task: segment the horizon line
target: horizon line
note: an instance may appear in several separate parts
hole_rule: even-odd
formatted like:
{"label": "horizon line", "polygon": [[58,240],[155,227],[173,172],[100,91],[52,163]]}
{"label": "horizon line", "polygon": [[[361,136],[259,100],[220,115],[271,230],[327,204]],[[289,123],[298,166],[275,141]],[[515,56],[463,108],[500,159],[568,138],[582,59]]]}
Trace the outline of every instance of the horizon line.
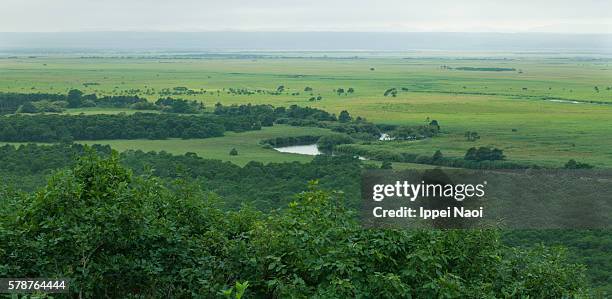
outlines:
{"label": "horizon line", "polygon": [[226,30],[92,30],[70,31],[0,31],[0,34],[4,34],[8,33],[13,34],[44,34],[67,33],[378,33],[382,34],[391,33],[397,34],[401,33],[420,34],[549,34],[572,35],[612,35],[612,32],[557,32],[535,31],[514,32],[498,31],[355,31],[333,30],[307,30],[303,31],[287,30],[243,30],[230,29]]}

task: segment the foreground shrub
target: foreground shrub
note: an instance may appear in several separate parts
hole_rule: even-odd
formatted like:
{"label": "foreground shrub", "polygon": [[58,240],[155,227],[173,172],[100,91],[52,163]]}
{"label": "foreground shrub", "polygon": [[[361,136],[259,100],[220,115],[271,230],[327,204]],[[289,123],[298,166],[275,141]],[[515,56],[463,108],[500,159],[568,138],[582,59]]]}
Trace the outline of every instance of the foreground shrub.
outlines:
{"label": "foreground shrub", "polygon": [[367,230],[360,227],[351,211],[345,208],[342,195],[321,190],[314,183],[310,191],[299,194],[287,209],[264,215],[247,208],[237,212],[227,212],[216,207],[217,198],[182,181],[165,188],[158,179],[148,176],[137,177],[120,165],[116,152],[105,160],[91,153],[81,159],[71,170],[56,174],[45,187],[33,194],[23,194],[0,189],[0,275],[4,277],[72,277],[72,296],[95,297],[145,297],[166,298],[215,297],[232,292],[232,286],[241,285],[246,291],[245,296],[259,298],[279,297],[360,298],[529,297],[535,298],[577,296],[587,292],[582,267],[568,262],[563,251],[547,248],[520,250],[503,246],[496,230],[448,231]]}

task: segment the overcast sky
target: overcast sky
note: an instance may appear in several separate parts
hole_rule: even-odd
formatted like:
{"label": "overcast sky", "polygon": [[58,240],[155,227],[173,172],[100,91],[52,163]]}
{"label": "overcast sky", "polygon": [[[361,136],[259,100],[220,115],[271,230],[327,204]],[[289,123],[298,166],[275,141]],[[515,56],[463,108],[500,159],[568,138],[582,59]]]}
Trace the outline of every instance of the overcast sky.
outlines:
{"label": "overcast sky", "polygon": [[0,32],[122,31],[357,31],[432,32],[557,32],[580,33],[612,33],[612,1],[608,0],[429,0],[423,1],[401,0],[381,0],[375,1],[353,0],[222,0],[218,1],[200,0],[2,0],[0,4]]}

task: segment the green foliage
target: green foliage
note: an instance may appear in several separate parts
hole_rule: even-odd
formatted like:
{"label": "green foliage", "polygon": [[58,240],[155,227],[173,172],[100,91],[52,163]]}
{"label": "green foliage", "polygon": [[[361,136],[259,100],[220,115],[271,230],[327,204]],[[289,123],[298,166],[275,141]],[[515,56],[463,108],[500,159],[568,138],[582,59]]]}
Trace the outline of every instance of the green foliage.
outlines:
{"label": "green foliage", "polygon": [[9,118],[5,117],[0,118],[0,140],[12,142],[52,142],[61,141],[66,139],[81,140],[120,139],[142,139],[147,138],[151,139],[182,138],[186,139],[193,138],[202,138],[223,136],[225,130],[234,131],[257,130],[262,127],[249,121],[227,117],[218,117],[213,115],[191,116],[164,114],[136,113],[129,115],[123,114],[109,115],[16,115]]}
{"label": "green foliage", "polygon": [[238,152],[236,148],[232,148],[229,153],[230,156],[237,156],[238,154]]}
{"label": "green foliage", "polygon": [[480,161],[492,161],[501,160],[505,159],[505,157],[502,150],[497,148],[483,147],[476,148],[472,146],[466,153],[464,158],[465,160]]}
{"label": "green foliage", "polygon": [[[582,267],[569,263],[562,251],[548,248],[521,250],[504,247],[495,230],[443,231],[366,230],[357,223],[342,194],[323,191],[313,183],[309,191],[300,193],[286,210],[274,212],[266,216],[246,208],[238,212],[225,212],[216,207],[217,198],[181,180],[166,188],[157,178],[149,176],[139,177],[121,166],[116,152],[104,160],[89,152],[70,170],[56,174],[46,187],[30,195],[3,192],[3,207],[0,211],[0,262],[0,275],[7,277],[72,277],[72,296],[97,297],[190,297],[195,295],[209,297],[222,293],[239,298],[248,288],[253,297],[316,297],[335,298],[358,297],[406,298],[488,297],[567,297],[584,295],[587,290]],[[231,289],[227,281],[249,281],[234,285]]]}
{"label": "green foliage", "polygon": [[395,88],[391,88],[386,90],[385,91],[383,95],[386,97],[389,96],[396,97],[397,95],[397,89]]}
{"label": "green foliage", "polygon": [[401,140],[411,140],[428,138],[436,136],[439,132],[440,128],[437,121],[433,121],[427,125],[411,126],[399,126],[389,133],[390,136],[396,139]]}
{"label": "green foliage", "polygon": [[38,112],[37,108],[30,102],[26,102],[18,108],[16,112],[17,113],[34,113]]}
{"label": "green foliage", "polygon": [[83,96],[83,92],[77,89],[71,89],[68,93],[67,95],[68,107],[72,108],[76,108],[81,106],[82,96]]}
{"label": "green foliage", "polygon": [[[206,190],[214,192],[224,197],[223,206],[229,209],[239,209],[242,204],[246,203],[260,210],[271,210],[286,206],[293,194],[307,190],[307,180],[320,179],[319,184],[323,187],[331,189],[344,190],[352,201],[348,204],[352,207],[358,207],[359,177],[362,163],[357,159],[347,156],[330,156],[322,155],[315,157],[310,163],[300,163],[296,162],[263,164],[253,162],[241,167],[228,162],[201,158],[192,153],[181,155],[173,155],[163,152],[126,151],[120,154],[120,162],[138,174],[146,174],[151,172],[156,176],[164,179],[165,184],[177,178],[189,178]],[[74,162],[85,152],[81,144],[62,144],[41,146],[30,144],[16,147],[8,145],[0,147],[0,175],[3,179],[3,186],[13,186],[21,190],[32,191],[44,185],[47,176],[54,170],[74,167]],[[109,146],[92,145],[101,156],[110,156],[111,150]]]}
{"label": "green foliage", "polygon": [[40,101],[32,102],[32,103],[36,109],[37,112],[48,112],[57,113],[65,111],[65,109],[68,105],[68,102],[64,101],[54,101],[42,100]]}
{"label": "green foliage", "polygon": [[534,248],[539,251],[543,244],[548,247],[560,247],[567,248],[567,253],[570,260],[586,265],[588,269],[586,273],[592,286],[595,290],[595,294],[602,294],[598,297],[604,298],[612,293],[612,275],[609,273],[612,268],[612,255],[608,254],[612,249],[612,243],[611,232],[609,229],[589,230],[513,230],[503,232],[503,238],[504,242],[510,245],[528,249]]}
{"label": "green foliage", "polygon": [[480,135],[477,132],[473,131],[466,131],[464,135],[467,141],[475,141],[479,139],[480,139]]}
{"label": "green foliage", "polygon": [[267,144],[273,147],[283,147],[287,146],[306,145],[315,143],[322,137],[320,136],[305,135],[305,136],[278,137],[270,139],[266,139],[261,141],[262,144]]}
{"label": "green foliage", "polygon": [[349,136],[342,134],[332,134],[334,135],[330,135],[322,136],[317,142],[317,147],[322,151],[330,152],[333,151],[334,147],[341,144],[348,144],[353,143],[353,139]]}
{"label": "green foliage", "polygon": [[225,298],[232,299],[241,299],[244,295],[249,285],[248,281],[246,281],[242,283],[238,281],[236,281],[235,286],[233,286],[227,289],[221,291],[221,293]]}
{"label": "green foliage", "polygon": [[393,167],[392,168],[392,163],[388,161],[383,161],[380,167],[382,169],[392,169]]}
{"label": "green foliage", "polygon": [[590,169],[594,168],[594,166],[587,163],[578,162],[573,159],[570,159],[564,166],[564,168],[569,169]]}
{"label": "green foliage", "polygon": [[[285,213],[267,219],[267,225],[257,227],[253,233],[253,251],[251,255],[262,260],[256,271],[249,278],[254,291],[266,290],[280,297],[330,297],[335,298],[358,297],[369,298],[373,297],[394,298],[401,296],[421,298],[469,297],[474,298],[507,296],[514,292],[514,296],[559,297],[583,293],[585,283],[580,268],[567,263],[561,253],[554,251],[554,258],[534,252],[516,251],[503,247],[495,231],[425,231],[363,230],[352,220],[351,213],[343,208],[341,197],[318,190],[301,194]],[[533,288],[543,279],[549,279],[568,289],[548,288]],[[538,256],[541,260],[535,263]]]}
{"label": "green foliage", "polygon": [[440,150],[436,150],[436,151],[432,157],[432,161],[441,161],[444,157],[441,151]]}
{"label": "green foliage", "polygon": [[[135,177],[118,163],[118,157],[115,153],[108,159],[101,159],[92,154],[86,156],[70,171],[59,173],[50,180],[48,186],[29,196],[19,200],[22,208],[1,216],[3,227],[1,238],[3,245],[1,275],[11,275],[17,277],[72,277],[71,293],[88,297],[98,297],[102,295],[113,297],[136,295],[150,297],[185,297],[194,294],[212,294],[224,285],[222,260],[228,260],[223,250],[230,234],[237,233],[225,217],[232,217],[214,208],[214,196],[202,193],[191,186],[180,182],[172,191],[163,187],[157,179]],[[225,233],[216,228],[224,226]]]}
{"label": "green foliage", "polygon": [[336,154],[344,154],[354,156],[361,156],[376,160],[385,160],[397,162],[424,164],[473,169],[516,169],[539,168],[538,165],[523,163],[519,163],[502,160],[497,160],[493,161],[489,160],[472,160],[461,158],[439,156],[434,160],[432,155],[422,155],[411,153],[398,152],[381,149],[367,149],[354,144],[344,144],[333,147]]}
{"label": "green foliage", "polygon": [[0,114],[8,114],[15,113],[18,108],[22,105],[28,102],[49,101],[53,102],[58,101],[65,101],[67,96],[58,94],[36,93],[32,93],[28,94],[22,93],[8,93],[0,92]]}
{"label": "green foliage", "polygon": [[348,122],[352,119],[349,113],[345,110],[344,110],[342,111],[341,111],[338,117],[338,120],[341,122]]}
{"label": "green foliage", "polygon": [[161,98],[156,101],[155,104],[157,108],[164,112],[177,113],[192,114],[199,113],[203,112],[204,108],[204,104],[196,102],[195,100],[191,101],[180,99],[175,99],[168,97],[164,98]]}
{"label": "green foliage", "polygon": [[[160,108],[144,99],[134,95],[119,95],[98,97],[94,94],[85,94],[81,91],[77,89],[72,89],[66,94],[54,94],[38,93],[34,94],[20,93],[0,93],[0,114],[17,112],[18,108],[27,104],[26,110],[31,112],[21,111],[25,113],[50,112],[62,112],[66,108],[102,107],[107,108],[111,107],[118,108],[127,108],[143,110],[143,109],[156,110]],[[31,104],[36,108],[34,111],[30,105]]]}

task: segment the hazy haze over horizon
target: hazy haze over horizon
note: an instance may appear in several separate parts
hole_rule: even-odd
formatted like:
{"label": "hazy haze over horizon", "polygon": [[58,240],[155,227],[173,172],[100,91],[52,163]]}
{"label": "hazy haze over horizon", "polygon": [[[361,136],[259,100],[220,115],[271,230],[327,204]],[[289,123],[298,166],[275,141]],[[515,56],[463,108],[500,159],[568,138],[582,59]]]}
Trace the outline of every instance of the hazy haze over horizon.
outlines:
{"label": "hazy haze over horizon", "polygon": [[255,51],[396,51],[498,52],[504,53],[523,52],[535,52],[599,54],[612,55],[612,35],[594,34],[494,33],[403,33],[381,32],[161,32],[81,32],[79,33],[0,33],[0,54],[27,52],[40,54],[70,52],[82,53],[101,52],[198,52]]}
{"label": "hazy haze over horizon", "polygon": [[103,1],[83,0],[3,0],[0,16],[0,50],[5,52],[27,50],[165,50],[209,51],[222,50],[276,50],[305,51],[354,50],[394,51],[419,50],[466,51],[555,51],[612,53],[612,1],[596,0],[517,0],[510,2],[503,0],[434,0],[426,1],[394,0],[369,1],[359,0],[263,0],[255,1],[233,0],[218,1],[198,0],[107,0]]}
{"label": "hazy haze over horizon", "polygon": [[612,1],[598,0],[515,0],[511,2],[503,0],[468,0],[464,1],[442,0],[421,1],[395,0],[366,1],[362,0],[263,0],[255,1],[233,0],[218,1],[200,0],[107,0],[103,1],[85,0],[3,0],[0,16],[0,32],[65,32],[110,31],[205,31],[299,31],[398,32],[498,32],[513,33],[536,32],[559,33],[612,33]]}

